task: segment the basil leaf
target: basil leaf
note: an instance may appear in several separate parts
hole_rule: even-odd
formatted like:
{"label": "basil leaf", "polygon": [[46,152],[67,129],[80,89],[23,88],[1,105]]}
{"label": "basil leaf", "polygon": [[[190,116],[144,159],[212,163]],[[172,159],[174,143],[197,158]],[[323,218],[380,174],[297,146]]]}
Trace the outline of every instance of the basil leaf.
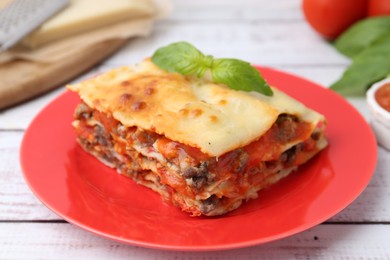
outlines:
{"label": "basil leaf", "polygon": [[212,79],[215,83],[222,83],[235,90],[255,91],[271,97],[273,94],[272,90],[261,75],[259,71],[246,62],[236,59],[215,59],[211,56],[205,55],[188,42],[178,42],[158,49],[152,56],[152,62],[161,68],[170,72],[176,72],[186,76],[189,75],[197,76],[199,78],[203,77],[206,71],[211,71]]}
{"label": "basil leaf", "polygon": [[183,75],[189,75],[194,74],[199,76],[199,77],[203,76],[205,70],[202,64],[207,63],[208,58],[207,58],[197,49],[189,43],[185,42],[177,42],[164,47],[160,48],[153,54],[152,58],[152,62],[161,68],[170,72],[175,72],[179,73]]}
{"label": "basil leaf", "polygon": [[347,69],[339,80],[333,84],[329,87],[343,95],[350,96],[363,95],[370,85],[386,77],[390,71],[390,33],[377,40],[368,48],[363,51],[354,58],[352,64]]}
{"label": "basil leaf", "polygon": [[266,82],[261,76],[259,71],[248,63],[240,60],[234,59],[215,59],[213,65],[211,72],[212,74],[212,80],[217,83],[222,83],[227,85],[231,88],[237,90],[252,91],[256,91],[268,96],[272,96],[273,93],[270,87]]}
{"label": "basil leaf", "polygon": [[335,42],[334,45],[338,51],[345,55],[350,57],[354,57],[377,40],[385,35],[390,34],[390,16],[385,16],[383,17],[378,17],[365,19],[356,23],[339,37]]}

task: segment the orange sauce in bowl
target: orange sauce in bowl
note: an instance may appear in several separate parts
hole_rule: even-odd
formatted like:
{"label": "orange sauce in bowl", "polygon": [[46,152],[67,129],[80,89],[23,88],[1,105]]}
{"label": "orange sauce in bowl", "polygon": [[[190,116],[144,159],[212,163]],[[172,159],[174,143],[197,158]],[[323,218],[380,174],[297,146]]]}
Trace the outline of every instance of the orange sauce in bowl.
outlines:
{"label": "orange sauce in bowl", "polygon": [[387,83],[378,88],[378,89],[375,93],[375,98],[378,104],[383,108],[389,112],[390,112],[390,83]]}

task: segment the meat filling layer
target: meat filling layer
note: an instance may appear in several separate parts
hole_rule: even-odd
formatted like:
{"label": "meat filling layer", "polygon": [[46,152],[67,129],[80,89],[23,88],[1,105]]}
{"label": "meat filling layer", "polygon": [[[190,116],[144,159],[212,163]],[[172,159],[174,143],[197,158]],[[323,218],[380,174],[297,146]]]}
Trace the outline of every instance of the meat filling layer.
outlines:
{"label": "meat filling layer", "polygon": [[295,115],[281,114],[270,130],[258,140],[250,144],[227,153],[217,158],[203,153],[197,148],[188,146],[171,140],[161,135],[135,127],[126,127],[111,116],[91,109],[86,104],[82,103],[76,108],[74,125],[77,135],[77,140],[84,149],[117,171],[150,188],[161,194],[163,198],[195,216],[206,215],[210,216],[223,214],[236,208],[245,200],[257,197],[257,192],[284,177],[301,164],[307,161],[326,145],[323,130],[324,126],[319,125],[313,130],[309,123],[300,121]]}

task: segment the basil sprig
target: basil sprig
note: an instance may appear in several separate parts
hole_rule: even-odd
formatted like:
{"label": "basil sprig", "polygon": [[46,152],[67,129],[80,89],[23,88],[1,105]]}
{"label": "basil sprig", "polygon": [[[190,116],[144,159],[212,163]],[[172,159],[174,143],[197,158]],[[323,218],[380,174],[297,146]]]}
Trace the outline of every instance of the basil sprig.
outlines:
{"label": "basil sprig", "polygon": [[348,30],[338,37],[334,43],[334,45],[339,52],[351,58],[353,58],[380,39],[385,36],[390,34],[390,16],[381,16],[379,17],[374,17],[362,20],[351,26]]}
{"label": "basil sprig", "polygon": [[338,51],[352,59],[351,65],[346,69],[341,77],[329,87],[345,96],[360,96],[364,95],[369,86],[378,81],[386,77],[390,72],[390,16],[368,18],[357,23],[341,35],[335,42],[335,46]]}
{"label": "basil sprig", "polygon": [[159,48],[152,56],[152,61],[159,67],[170,72],[176,72],[186,76],[191,75],[202,78],[207,71],[211,71],[212,82],[225,84],[231,89],[247,91],[255,91],[270,96],[274,95],[270,87],[261,75],[259,71],[247,62],[236,59],[216,59],[209,55],[205,55],[188,42],[177,42],[164,47]]}
{"label": "basil sprig", "polygon": [[380,38],[368,48],[365,49],[353,58],[352,64],[345,71],[340,79],[331,85],[331,89],[336,91],[345,96],[363,96],[370,85],[385,78],[390,73],[390,34]]}

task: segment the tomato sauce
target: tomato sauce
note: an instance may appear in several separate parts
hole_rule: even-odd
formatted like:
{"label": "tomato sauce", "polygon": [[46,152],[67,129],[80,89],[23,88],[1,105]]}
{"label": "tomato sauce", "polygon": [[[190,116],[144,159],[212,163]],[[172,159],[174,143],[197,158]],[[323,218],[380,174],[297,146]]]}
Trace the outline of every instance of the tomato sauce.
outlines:
{"label": "tomato sauce", "polygon": [[180,154],[180,152],[183,157],[190,157],[198,162],[204,161],[208,159],[209,157],[208,155],[203,153],[199,148],[189,146],[175,142],[169,139],[164,137],[160,137],[157,141],[157,146],[160,153],[162,153],[165,158],[169,159],[178,158]]}
{"label": "tomato sauce", "polygon": [[117,127],[118,123],[119,122],[112,117],[113,116],[108,116],[98,111],[94,111],[93,116],[95,119],[96,120],[102,123],[104,127],[107,131],[111,131],[113,128]]}
{"label": "tomato sauce", "polygon": [[[272,169],[272,165],[264,164],[260,162],[277,162],[285,144],[297,140],[310,140],[305,142],[302,149],[307,152],[311,150],[315,149],[315,141],[309,138],[311,132],[311,124],[296,120],[291,116],[285,116],[281,115],[278,119],[276,123],[258,140],[239,149],[234,150],[222,155],[218,158],[210,156],[202,152],[199,148],[190,146],[173,141],[161,135],[148,131],[137,132],[135,127],[125,129],[126,142],[115,142],[115,150],[120,154],[124,154],[128,153],[126,143],[129,144],[136,140],[147,145],[151,145],[151,141],[156,144],[158,150],[165,158],[176,162],[187,161],[189,165],[195,166],[201,162],[207,162],[209,172],[214,174],[215,181],[222,180],[227,180],[230,184],[223,187],[219,195],[223,196],[227,195],[231,196],[235,195],[246,194],[252,186],[261,183],[266,176]],[[167,184],[178,192],[184,194],[189,197],[194,198],[199,191],[188,186],[185,179],[179,178],[176,174],[172,174],[164,167],[158,167],[160,182],[163,184]],[[93,118],[102,123],[107,132],[111,132],[112,138],[118,139],[118,128],[119,122],[111,116],[107,116],[103,113],[94,110]],[[78,130],[81,132],[78,134],[86,139],[94,139],[94,128],[86,124],[82,121]],[[307,155],[298,153],[298,155],[291,164],[293,165],[297,162],[305,160]],[[227,204],[232,200],[226,200]]]}
{"label": "tomato sauce", "polygon": [[269,131],[265,134],[257,141],[255,141],[248,145],[243,148],[249,154],[250,158],[249,164],[253,165],[257,165],[263,161],[270,161],[278,159],[285,144],[290,141],[297,140],[303,140],[307,139],[311,131],[311,127],[309,123],[303,122],[298,122],[300,123],[295,123],[295,127],[293,132],[288,133],[288,138],[284,137],[280,138],[280,133],[286,131],[282,127],[278,127],[277,124],[274,124]]}
{"label": "tomato sauce", "polygon": [[390,83],[387,83],[383,85],[376,91],[375,96],[375,98],[378,104],[383,108],[389,112],[390,112]]}

